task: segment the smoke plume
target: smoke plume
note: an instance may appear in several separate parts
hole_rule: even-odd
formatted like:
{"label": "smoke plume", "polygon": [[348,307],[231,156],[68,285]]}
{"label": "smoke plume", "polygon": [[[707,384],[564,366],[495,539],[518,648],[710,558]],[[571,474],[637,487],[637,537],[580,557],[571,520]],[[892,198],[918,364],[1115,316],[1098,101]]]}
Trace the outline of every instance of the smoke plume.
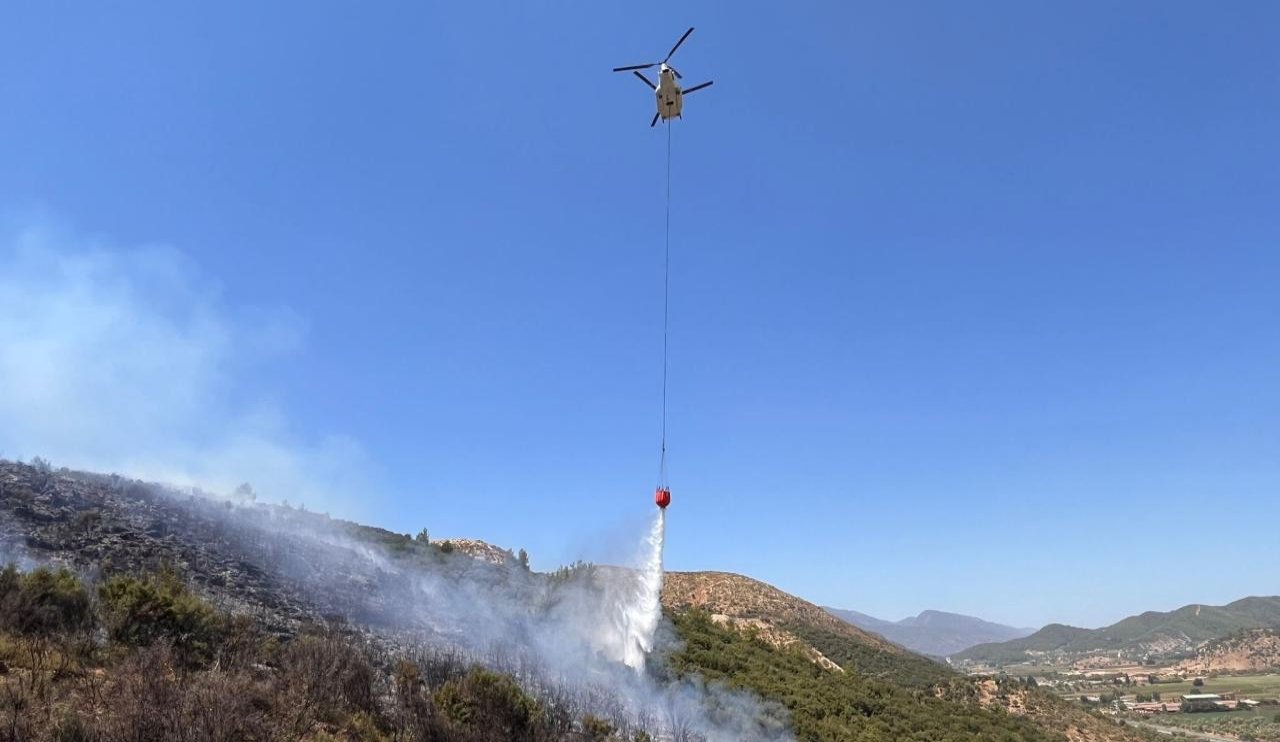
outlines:
{"label": "smoke plume", "polygon": [[[323,613],[344,615],[374,628],[381,635],[406,647],[451,652],[516,677],[531,692],[547,697],[580,699],[580,709],[607,718],[621,729],[645,729],[668,738],[711,741],[791,739],[779,706],[693,678],[673,678],[664,668],[664,654],[677,648],[672,630],[665,628],[660,602],[665,513],[660,511],[640,543],[634,564],[616,568],[579,564],[548,574],[533,573],[511,557],[495,563],[303,511],[255,504],[228,509],[215,503],[191,505],[216,518],[243,550],[299,587]],[[407,547],[389,550],[370,541],[369,532],[382,534]]]}
{"label": "smoke plume", "polygon": [[[341,615],[404,651],[450,651],[512,674],[533,692],[590,699],[582,708],[638,728],[660,729],[669,738],[726,740],[786,738],[778,709],[692,678],[674,679],[661,668],[674,633],[664,628],[660,602],[665,515],[660,512],[640,544],[635,562],[620,568],[579,566],[544,575],[531,572],[513,559],[495,565],[387,533],[291,508],[189,497],[194,485],[225,493],[247,479],[273,499],[292,498],[353,517],[378,488],[369,485],[372,464],[359,443],[345,436],[300,436],[270,402],[249,407],[228,391],[230,378],[253,356],[288,351],[299,331],[286,311],[259,332],[229,318],[216,286],[201,277],[181,253],[164,247],[121,251],[44,224],[0,231],[0,379],[0,456],[46,456],[61,464],[170,482],[186,489],[155,488],[207,530],[183,536],[196,555],[225,548],[218,564],[252,564],[254,580],[275,581],[273,601],[302,595],[316,615]],[[270,591],[244,591],[239,584],[214,596],[231,610],[262,611],[259,600]]]}

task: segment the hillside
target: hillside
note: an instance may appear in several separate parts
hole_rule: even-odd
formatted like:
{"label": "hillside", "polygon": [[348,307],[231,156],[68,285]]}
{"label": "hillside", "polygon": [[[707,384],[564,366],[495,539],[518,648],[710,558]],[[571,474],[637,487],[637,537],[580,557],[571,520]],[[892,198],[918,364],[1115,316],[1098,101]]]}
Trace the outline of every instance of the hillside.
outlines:
{"label": "hillside", "polygon": [[722,623],[740,627],[771,628],[779,632],[774,642],[780,645],[799,644],[843,669],[863,676],[889,680],[906,685],[922,686],[944,682],[955,674],[942,665],[907,651],[878,636],[869,633],[836,618],[821,608],[764,583],[741,575],[721,572],[668,572],[665,577],[662,600],[665,608],[678,611],[693,609],[703,611]]}
{"label": "hillside", "polygon": [[676,672],[693,672],[706,679],[749,690],[782,703],[789,712],[799,740],[915,740],[922,742],[969,742],[976,740],[1011,742],[1147,742],[1161,738],[1133,727],[1122,727],[1047,692],[1010,679],[974,679],[956,676],[925,691],[845,672],[817,670],[811,658],[803,651],[778,651],[771,642],[752,631],[734,631],[705,612],[694,610],[670,615],[684,643],[668,661]]}
{"label": "hillside", "polygon": [[[14,704],[0,706],[0,740],[94,739],[100,742],[166,740],[179,733],[196,742],[224,739],[377,742],[388,740],[641,740],[683,735],[690,740],[788,739],[791,727],[805,740],[1133,740],[1133,735],[1032,690],[993,690],[834,618],[816,606],[756,580],[726,573],[669,573],[663,597],[668,622],[643,674],[610,659],[617,651],[601,628],[623,624],[608,597],[632,593],[628,571],[577,565],[548,574],[531,573],[504,549],[468,539],[437,543],[292,508],[227,500],[112,476],[78,473],[0,461],[0,559],[17,562],[23,571],[0,574],[0,689]],[[36,571],[36,564],[66,565],[68,572]],[[209,703],[224,704],[227,715],[208,715]]]}
{"label": "hillside", "polygon": [[931,610],[895,622],[879,619],[856,611],[827,607],[828,612],[845,621],[918,653],[944,658],[979,644],[1006,641],[1031,635],[1035,630],[1011,627],[960,614]]}
{"label": "hillside", "polygon": [[1210,640],[1196,650],[1194,657],[1179,663],[1177,670],[1184,675],[1207,675],[1212,673],[1269,672],[1280,670],[1280,629],[1251,629],[1232,634],[1226,637]]}
{"label": "hillside", "polygon": [[1105,654],[1117,661],[1138,662],[1158,658],[1171,659],[1186,655],[1210,640],[1219,639],[1247,629],[1280,627],[1280,597],[1247,597],[1224,606],[1190,605],[1168,612],[1149,612],[1129,617],[1107,627],[1086,630],[1054,623],[1027,637],[1006,642],[978,645],[958,654],[956,659],[976,663],[1000,665],[1032,661],[1075,662],[1093,656]]}

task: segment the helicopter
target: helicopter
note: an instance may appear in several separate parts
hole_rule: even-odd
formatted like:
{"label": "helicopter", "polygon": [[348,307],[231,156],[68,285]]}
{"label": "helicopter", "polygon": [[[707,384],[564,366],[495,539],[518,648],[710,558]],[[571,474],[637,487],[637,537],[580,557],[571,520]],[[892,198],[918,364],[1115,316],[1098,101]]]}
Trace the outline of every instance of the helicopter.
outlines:
{"label": "helicopter", "polygon": [[[680,81],[682,77],[679,72],[668,64],[670,59],[695,29],[691,26],[680,38],[662,61],[658,62],[614,68],[614,72],[631,72],[655,91],[657,110],[649,126],[654,127],[660,118],[665,122],[670,119],[682,117],[683,96],[713,85],[713,81],[708,81],[685,89],[681,88]],[[640,71],[659,66],[658,81],[656,85]]]}

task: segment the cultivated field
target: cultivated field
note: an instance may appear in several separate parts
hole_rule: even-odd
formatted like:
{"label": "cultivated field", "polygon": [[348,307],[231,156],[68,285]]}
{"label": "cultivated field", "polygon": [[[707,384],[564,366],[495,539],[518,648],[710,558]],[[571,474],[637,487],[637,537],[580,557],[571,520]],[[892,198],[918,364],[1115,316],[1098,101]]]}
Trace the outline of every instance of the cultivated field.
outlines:
{"label": "cultivated field", "polygon": [[1170,714],[1142,720],[1164,727],[1228,736],[1256,742],[1280,742],[1280,723],[1277,719],[1280,708],[1271,707],[1259,710],[1212,713]]}
{"label": "cultivated field", "polygon": [[1151,686],[1142,686],[1143,692],[1157,691],[1166,700],[1176,700],[1179,695],[1197,693],[1236,694],[1241,698],[1252,698],[1256,700],[1262,700],[1266,698],[1280,698],[1280,674],[1273,674],[1261,675],[1222,676],[1214,678],[1205,678],[1203,687],[1194,687],[1191,679],[1176,683],[1162,683]]}

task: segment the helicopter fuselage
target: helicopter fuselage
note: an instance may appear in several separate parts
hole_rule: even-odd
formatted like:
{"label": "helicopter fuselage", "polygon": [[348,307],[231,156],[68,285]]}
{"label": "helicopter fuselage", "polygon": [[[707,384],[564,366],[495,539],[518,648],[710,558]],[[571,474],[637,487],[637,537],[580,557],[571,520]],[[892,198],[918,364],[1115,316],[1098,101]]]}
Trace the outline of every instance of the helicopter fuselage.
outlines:
{"label": "helicopter fuselage", "polygon": [[660,70],[658,84],[655,93],[658,113],[661,119],[665,121],[672,118],[680,117],[683,103],[683,96],[680,84],[672,69],[664,64]]}
{"label": "helicopter fuselage", "polygon": [[[684,89],[680,83],[681,75],[668,65],[668,61],[695,29],[689,28],[662,61],[613,68],[613,72],[629,72],[644,83],[654,92],[657,111],[650,122],[650,127],[655,126],[659,119],[665,121],[682,116],[683,96],[713,85],[713,81],[707,81]],[[641,71],[659,67],[658,80],[656,84]]]}

